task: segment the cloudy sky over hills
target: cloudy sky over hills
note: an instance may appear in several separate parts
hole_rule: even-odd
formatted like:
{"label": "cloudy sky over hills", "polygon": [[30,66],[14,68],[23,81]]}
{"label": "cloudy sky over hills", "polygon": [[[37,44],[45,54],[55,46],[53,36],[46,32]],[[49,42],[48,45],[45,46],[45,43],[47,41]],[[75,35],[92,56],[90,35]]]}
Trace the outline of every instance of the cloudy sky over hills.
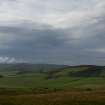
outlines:
{"label": "cloudy sky over hills", "polygon": [[0,0],[0,63],[3,62],[21,62],[46,63],[69,64],[98,64],[105,65],[105,0]]}

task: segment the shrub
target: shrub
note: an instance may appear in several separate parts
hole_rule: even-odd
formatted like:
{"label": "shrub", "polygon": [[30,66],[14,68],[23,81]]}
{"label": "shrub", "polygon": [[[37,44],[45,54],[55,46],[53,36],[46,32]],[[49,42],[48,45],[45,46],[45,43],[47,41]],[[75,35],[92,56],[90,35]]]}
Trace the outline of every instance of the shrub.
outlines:
{"label": "shrub", "polygon": [[1,75],[0,74],[0,78],[3,78],[5,76]]}

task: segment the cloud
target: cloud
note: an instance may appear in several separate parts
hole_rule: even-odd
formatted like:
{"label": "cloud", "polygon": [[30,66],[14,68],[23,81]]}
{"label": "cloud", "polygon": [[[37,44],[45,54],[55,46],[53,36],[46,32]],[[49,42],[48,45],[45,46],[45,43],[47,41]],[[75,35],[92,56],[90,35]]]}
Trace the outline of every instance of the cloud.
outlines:
{"label": "cloud", "polygon": [[22,59],[22,61],[25,61],[37,63],[46,63],[69,64],[73,64],[71,65],[78,64],[99,64],[103,65],[105,56],[104,54],[105,36],[105,29],[104,31],[105,25],[105,12],[104,14],[105,6],[105,1],[103,0],[90,0],[92,1],[86,0],[56,0],[58,1],[52,0],[17,0],[1,0],[0,3],[0,50],[1,62],[5,62],[9,61],[14,62],[18,60],[16,59]]}
{"label": "cloud", "polygon": [[14,58],[4,57],[0,57],[0,63],[18,63],[25,62],[21,60],[17,60]]}

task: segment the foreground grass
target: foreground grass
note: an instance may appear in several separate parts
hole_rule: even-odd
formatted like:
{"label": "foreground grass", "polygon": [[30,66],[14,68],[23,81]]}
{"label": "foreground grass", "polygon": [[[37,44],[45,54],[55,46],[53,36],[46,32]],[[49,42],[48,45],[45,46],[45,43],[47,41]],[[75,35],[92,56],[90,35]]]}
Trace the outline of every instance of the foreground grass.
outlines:
{"label": "foreground grass", "polygon": [[51,92],[44,94],[28,94],[12,95],[0,95],[0,105],[105,105],[105,92],[104,90],[98,91],[100,90],[96,91],[77,91],[79,90],[75,91],[73,90],[71,91],[67,91],[53,92],[49,93]]}

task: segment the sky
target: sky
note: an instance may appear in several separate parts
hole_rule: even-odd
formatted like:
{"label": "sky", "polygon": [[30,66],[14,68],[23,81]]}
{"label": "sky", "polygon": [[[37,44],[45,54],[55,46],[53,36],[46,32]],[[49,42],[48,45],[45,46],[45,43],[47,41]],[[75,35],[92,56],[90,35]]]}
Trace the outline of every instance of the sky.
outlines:
{"label": "sky", "polygon": [[41,63],[60,64],[79,65],[84,64],[105,65],[105,0],[0,0],[0,63],[18,63],[22,62],[31,63]]}

